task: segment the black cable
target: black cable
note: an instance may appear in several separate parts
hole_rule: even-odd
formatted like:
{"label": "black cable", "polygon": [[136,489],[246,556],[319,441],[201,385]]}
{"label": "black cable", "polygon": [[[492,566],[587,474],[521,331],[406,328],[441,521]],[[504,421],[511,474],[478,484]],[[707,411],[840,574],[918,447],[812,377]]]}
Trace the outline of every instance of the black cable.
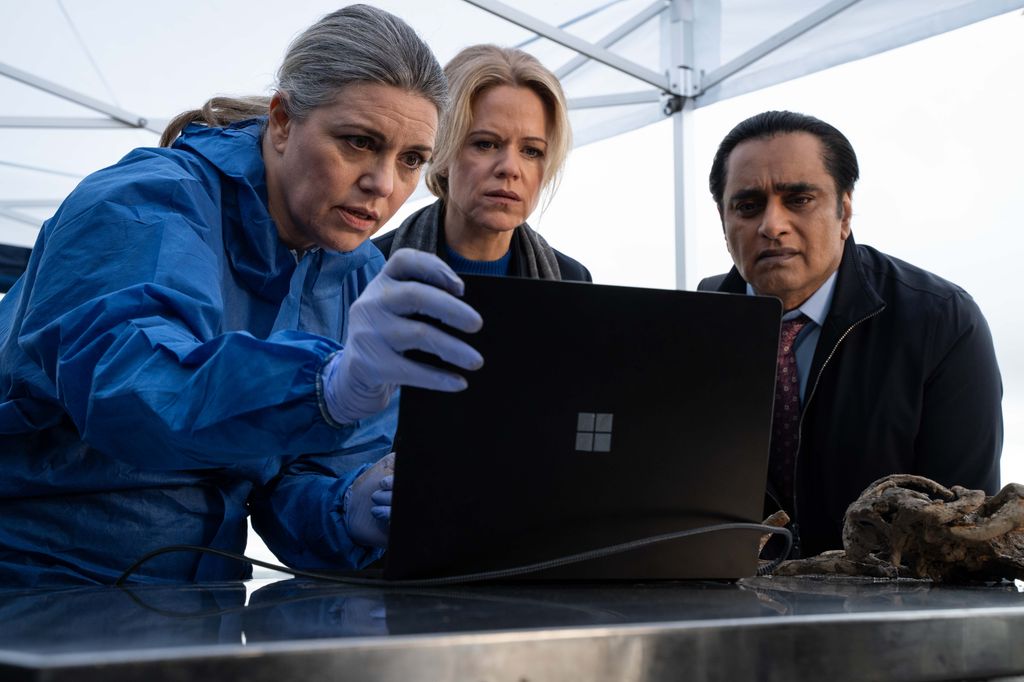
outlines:
{"label": "black cable", "polygon": [[778,557],[759,566],[756,572],[756,576],[762,576],[771,575],[780,564],[787,559],[792,549],[793,543],[793,538],[792,533],[789,529],[784,527],[780,528],[776,527],[762,526],[765,528],[776,528],[784,533],[775,532],[774,534],[780,534],[784,536],[785,540],[785,547]]}
{"label": "black cable", "polygon": [[155,550],[142,556],[119,576],[114,585],[121,586],[129,576],[150,559],[166,553],[189,551],[211,554],[243,562],[296,576],[332,582],[364,586],[385,587],[421,587],[470,583],[509,578],[600,558],[667,541],[723,530],[755,530],[785,536],[786,546],[780,557],[770,563],[758,568],[757,575],[764,575],[771,572],[788,554],[792,546],[792,535],[788,529],[754,523],[743,523],[737,522],[704,526],[693,529],[662,534],[513,568],[434,578],[393,580],[344,576],[291,568],[218,549],[191,545],[172,545]]}

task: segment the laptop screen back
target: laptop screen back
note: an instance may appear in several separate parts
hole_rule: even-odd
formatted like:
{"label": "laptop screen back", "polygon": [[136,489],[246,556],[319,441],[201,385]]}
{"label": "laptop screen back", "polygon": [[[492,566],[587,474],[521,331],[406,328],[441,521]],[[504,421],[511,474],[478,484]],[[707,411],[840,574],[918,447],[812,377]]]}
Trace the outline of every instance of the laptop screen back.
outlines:
{"label": "laptop screen back", "polygon": [[[484,368],[468,373],[469,389],[453,395],[404,387],[401,397],[391,534],[385,576],[396,579],[457,575],[519,566],[651,536],[715,523],[760,521],[765,486],[781,306],[776,299],[521,279],[466,276],[465,300],[484,316],[483,330],[464,337],[486,358]],[[624,579],[671,578],[737,578],[755,573],[757,532],[728,531],[673,541],[547,572],[541,578]]]}

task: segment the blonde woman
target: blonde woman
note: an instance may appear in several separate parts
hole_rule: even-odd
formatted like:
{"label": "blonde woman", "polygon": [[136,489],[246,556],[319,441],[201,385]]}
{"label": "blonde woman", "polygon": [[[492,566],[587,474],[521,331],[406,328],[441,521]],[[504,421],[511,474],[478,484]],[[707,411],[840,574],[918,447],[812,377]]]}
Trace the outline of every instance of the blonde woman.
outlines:
{"label": "blonde woman", "polygon": [[445,68],[452,104],[440,125],[437,147],[425,182],[439,200],[409,217],[399,228],[373,241],[386,257],[403,247],[436,253],[459,273],[586,281],[593,280],[584,265],[555,250],[526,223],[544,191],[554,188],[571,144],[571,132],[564,95],[557,78],[534,57],[520,50],[479,44],[462,50]]}

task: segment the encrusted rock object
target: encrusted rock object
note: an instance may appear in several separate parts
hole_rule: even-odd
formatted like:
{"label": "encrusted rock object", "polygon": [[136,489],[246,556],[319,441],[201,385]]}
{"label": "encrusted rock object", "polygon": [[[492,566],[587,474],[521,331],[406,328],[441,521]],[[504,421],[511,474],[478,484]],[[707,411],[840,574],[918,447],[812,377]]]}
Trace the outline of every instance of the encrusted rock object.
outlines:
{"label": "encrusted rock object", "polygon": [[947,488],[925,477],[897,474],[880,479],[869,486],[846,510],[843,532],[843,550],[830,551],[811,558],[783,562],[772,574],[779,575],[833,574],[858,576],[927,578],[937,582],[966,582],[1024,578],[1024,485],[1011,483],[989,498],[984,491],[955,486]]}

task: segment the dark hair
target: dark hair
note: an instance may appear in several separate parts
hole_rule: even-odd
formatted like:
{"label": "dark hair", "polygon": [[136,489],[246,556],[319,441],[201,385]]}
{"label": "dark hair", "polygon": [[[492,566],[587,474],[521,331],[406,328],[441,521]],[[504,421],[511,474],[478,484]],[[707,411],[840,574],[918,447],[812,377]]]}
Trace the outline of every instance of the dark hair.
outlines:
{"label": "dark hair", "polygon": [[710,191],[721,212],[723,208],[723,198],[726,182],[728,158],[736,146],[745,141],[753,139],[763,139],[787,133],[806,132],[818,138],[822,142],[824,166],[835,183],[840,213],[842,209],[842,195],[846,192],[852,192],[859,175],[859,168],[856,155],[848,139],[835,127],[812,116],[786,111],[767,111],[748,118],[737,125],[727,134],[720,144],[713,161],[709,178]]}
{"label": "dark hair", "polygon": [[[447,82],[441,67],[425,42],[400,18],[381,9],[359,4],[349,6],[323,17],[293,40],[279,69],[276,90],[284,96],[284,108],[292,118],[303,120],[317,107],[332,101],[339,89],[356,82],[380,83],[422,96],[434,104],[440,115],[448,105]],[[267,114],[270,97],[219,97],[211,100],[202,108],[180,114],[169,123],[161,139],[161,146],[169,146],[189,123],[197,122],[212,126],[225,126],[236,121]]]}

